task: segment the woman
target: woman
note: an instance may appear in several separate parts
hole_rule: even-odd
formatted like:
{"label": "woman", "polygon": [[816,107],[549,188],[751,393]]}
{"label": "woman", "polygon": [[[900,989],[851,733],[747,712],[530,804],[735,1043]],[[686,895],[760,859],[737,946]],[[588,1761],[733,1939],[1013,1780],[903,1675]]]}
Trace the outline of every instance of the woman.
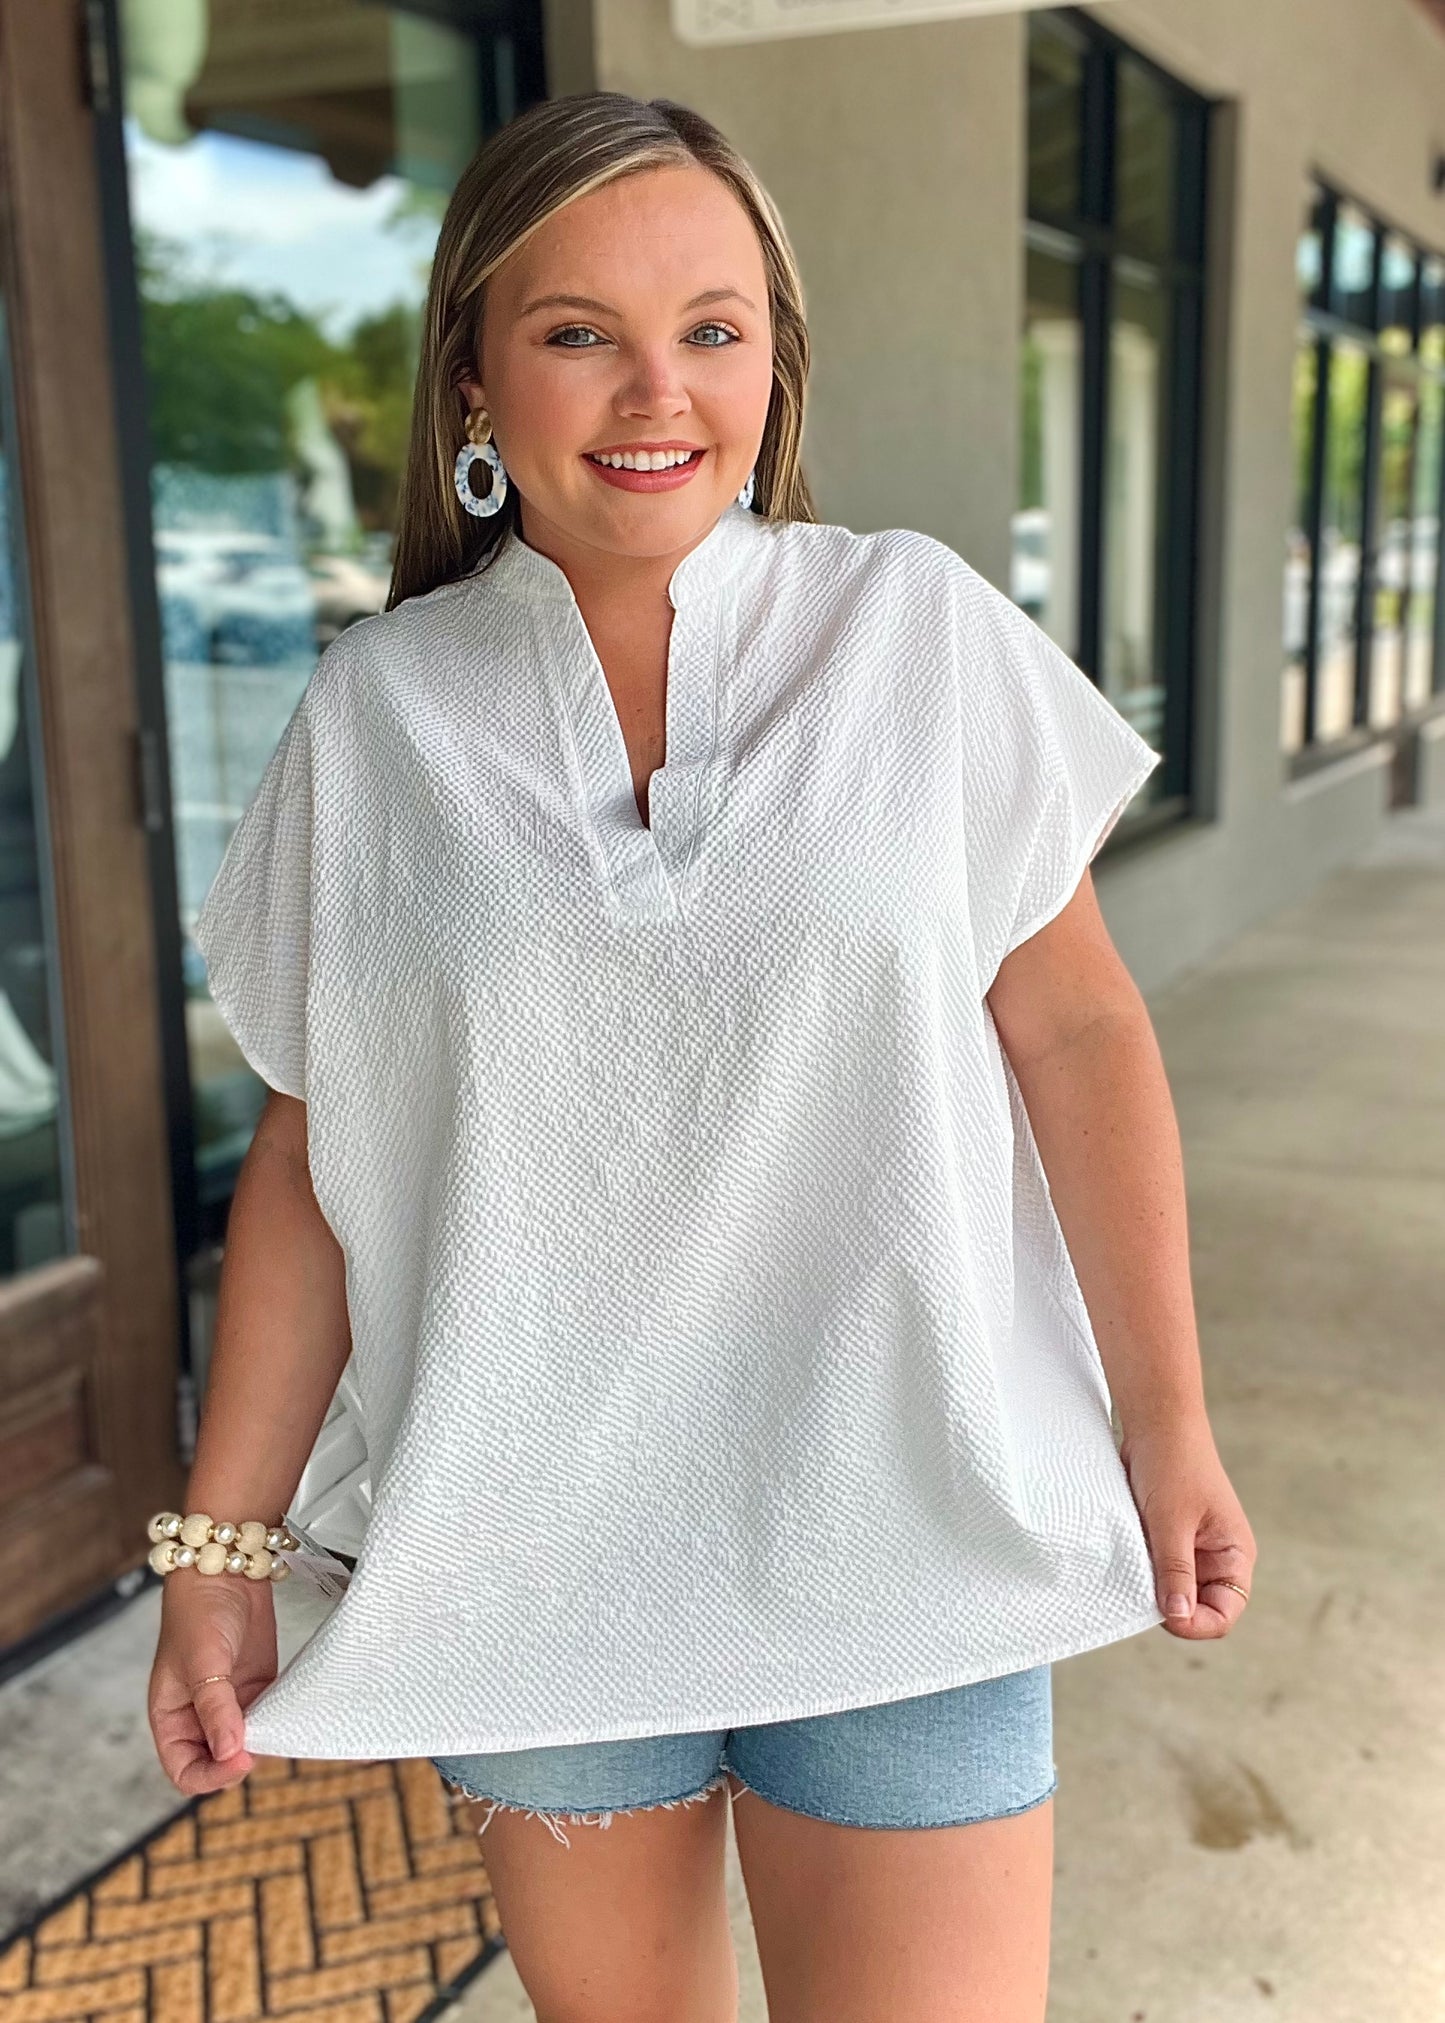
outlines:
{"label": "woman", "polygon": [[[184,1558],[167,1577],[151,1716],[163,1763],[183,1791],[212,1791],[247,1774],[254,1750],[326,1758],[427,1755],[488,1833],[488,1869],[516,1967],[544,2023],[720,2019],[735,2013],[718,1793],[729,1792],[773,2018],[1038,2019],[1045,2005],[1052,1856],[1051,1662],[1160,1623],[1186,1639],[1224,1635],[1246,1599],[1255,1546],[1208,1429],[1192,1316],[1178,1134],[1148,1016],[1101,923],[1086,865],[1156,756],[1049,639],[944,544],[906,529],[866,535],[817,521],[798,462],[808,347],[797,268],[775,208],[723,136],[683,106],[596,93],[539,105],[486,143],[454,194],[434,262],[389,609],[348,629],[323,656],[231,843],[196,927],[217,1004],[272,1093],[237,1185],[188,1517],[197,1552],[253,1576],[215,1579]],[[374,1509],[343,1601],[278,1679],[268,1559],[214,1540],[210,1516],[279,1525],[349,1352],[364,1407]],[[861,387],[857,454],[888,454]]]}

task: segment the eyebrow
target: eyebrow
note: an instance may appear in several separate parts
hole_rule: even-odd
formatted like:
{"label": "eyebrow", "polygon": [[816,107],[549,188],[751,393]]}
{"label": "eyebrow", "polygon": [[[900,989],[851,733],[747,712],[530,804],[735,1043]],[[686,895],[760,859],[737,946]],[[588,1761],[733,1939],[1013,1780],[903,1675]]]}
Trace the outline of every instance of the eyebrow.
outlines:
{"label": "eyebrow", "polygon": [[[572,307],[603,314],[620,314],[615,306],[594,298],[562,293],[555,293],[534,298],[523,306],[518,315],[526,316],[539,309],[551,307]],[[704,291],[682,306],[686,311],[712,303],[730,299],[743,303],[748,309],[755,310],[756,305],[738,290],[730,287],[721,287]]]}

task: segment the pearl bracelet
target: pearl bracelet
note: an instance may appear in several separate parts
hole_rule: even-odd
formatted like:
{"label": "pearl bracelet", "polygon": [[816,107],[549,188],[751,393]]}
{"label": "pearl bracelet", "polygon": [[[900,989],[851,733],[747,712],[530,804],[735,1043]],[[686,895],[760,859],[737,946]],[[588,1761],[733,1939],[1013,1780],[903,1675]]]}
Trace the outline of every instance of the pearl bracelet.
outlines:
{"label": "pearl bracelet", "polygon": [[202,1574],[235,1573],[254,1580],[280,1580],[289,1576],[290,1566],[280,1553],[298,1550],[299,1542],[284,1525],[269,1525],[256,1519],[237,1523],[213,1520],[208,1514],[161,1511],[151,1518],[146,1531],[153,1542],[148,1563],[163,1576],[181,1568],[193,1567]]}

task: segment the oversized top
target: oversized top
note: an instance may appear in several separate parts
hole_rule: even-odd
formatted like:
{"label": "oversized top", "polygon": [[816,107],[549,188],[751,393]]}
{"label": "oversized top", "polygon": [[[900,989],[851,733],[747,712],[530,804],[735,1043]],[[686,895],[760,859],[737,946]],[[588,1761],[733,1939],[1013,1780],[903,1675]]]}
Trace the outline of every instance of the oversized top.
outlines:
{"label": "oversized top", "polygon": [[352,625],[323,653],[231,840],[195,928],[218,1008],[259,1075],[307,1103],[313,1188],[344,1253],[354,1377],[370,1460],[372,1508],[352,1583],[333,1612],[247,1712],[252,1751],[340,1759],[463,1753],[759,1723],[910,1696],[1065,1657],[1161,1622],[1146,1540],[1114,1439],[1105,1375],[1019,1092],[984,999],[1003,957],[1055,915],[1158,756],[1052,640],[945,544],[918,532],[766,520],[733,504],[674,571],[664,753],[643,823],[608,682],[562,568],[511,534],[481,570]]}

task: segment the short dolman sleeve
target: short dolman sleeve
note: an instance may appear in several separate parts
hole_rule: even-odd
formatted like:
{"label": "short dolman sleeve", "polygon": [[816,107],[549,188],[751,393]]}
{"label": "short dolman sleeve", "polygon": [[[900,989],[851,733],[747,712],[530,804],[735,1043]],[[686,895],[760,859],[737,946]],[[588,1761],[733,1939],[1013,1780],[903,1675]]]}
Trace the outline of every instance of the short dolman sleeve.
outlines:
{"label": "short dolman sleeve", "polygon": [[987,993],[1004,958],[1059,913],[1077,889],[1085,870],[1160,757],[1074,661],[1010,599],[965,564],[955,641],[960,680],[961,737],[964,756],[964,823],[971,923],[981,992]]}
{"label": "short dolman sleeve", "polygon": [[306,1010],[309,969],[314,815],[311,710],[315,674],[292,713],[229,842],[191,931],[205,961],[211,997],[249,1065],[270,1087],[306,1100]]}

